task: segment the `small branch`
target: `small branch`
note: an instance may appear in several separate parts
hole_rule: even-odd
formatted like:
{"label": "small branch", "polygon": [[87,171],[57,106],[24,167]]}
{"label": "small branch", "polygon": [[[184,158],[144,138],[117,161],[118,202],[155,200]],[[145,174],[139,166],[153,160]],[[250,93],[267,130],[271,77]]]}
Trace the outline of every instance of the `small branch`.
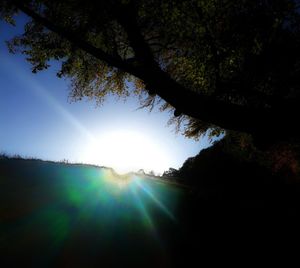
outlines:
{"label": "small branch", "polygon": [[24,5],[20,1],[14,0],[13,1],[18,8],[23,12],[41,24],[45,27],[59,35],[75,45],[79,48],[94,56],[100,60],[105,62],[109,65],[120,69],[126,72],[135,73],[134,69],[124,61],[119,58],[114,57],[105,52],[99,48],[97,48],[85,40],[82,39],[69,30],[67,30],[55,24]]}

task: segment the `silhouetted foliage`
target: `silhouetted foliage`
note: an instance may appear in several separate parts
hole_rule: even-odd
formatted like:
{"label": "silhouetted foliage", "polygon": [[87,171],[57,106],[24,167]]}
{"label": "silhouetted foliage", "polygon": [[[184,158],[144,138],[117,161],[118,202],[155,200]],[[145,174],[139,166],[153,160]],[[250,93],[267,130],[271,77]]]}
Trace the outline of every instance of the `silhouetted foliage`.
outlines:
{"label": "silhouetted foliage", "polygon": [[[230,201],[237,205],[248,200],[257,201],[268,203],[276,202],[281,205],[287,204],[291,198],[295,198],[299,193],[289,196],[290,191],[293,189],[287,185],[292,184],[295,191],[299,188],[300,182],[300,174],[299,170],[300,156],[286,144],[278,145],[267,151],[261,151],[254,146],[251,137],[247,135],[235,133],[229,133],[224,139],[215,143],[212,147],[202,150],[197,156],[188,158],[183,165],[178,171],[177,176],[182,183],[187,184],[199,190],[201,196],[206,196],[213,202],[219,199]],[[293,206],[298,204],[288,204],[288,206]],[[287,198],[287,200],[282,199]]]}
{"label": "silhouetted foliage", "polygon": [[271,159],[271,169],[274,174],[279,174],[284,177],[288,179],[289,182],[297,182],[299,179],[300,169],[299,168],[300,151],[299,144],[291,146],[291,144],[282,144],[274,146],[271,150],[270,149],[269,155]]}
{"label": "silhouetted foliage", "polygon": [[151,176],[155,176],[155,173],[153,170],[149,171],[148,175],[149,174]]}
{"label": "silhouetted foliage", "polygon": [[8,155],[7,155],[4,153],[0,153],[0,159],[8,159]]}
{"label": "silhouetted foliage", "polygon": [[[161,110],[172,109],[176,118],[170,122],[183,123],[184,134],[190,137],[197,137],[211,127],[216,135],[222,128],[251,133],[261,145],[300,136],[296,124],[299,111],[300,41],[298,1],[292,0],[268,1],[255,0],[235,1],[231,0],[221,1],[211,0],[173,1],[169,0],[153,1],[116,0],[112,1],[81,1],[77,0],[61,1],[37,0],[3,0],[0,5],[0,17],[13,24],[13,14],[21,10],[34,19],[25,25],[24,33],[10,41],[9,47],[12,52],[20,50],[32,65],[32,72],[48,69],[51,59],[59,60],[62,64],[57,76],[71,78],[72,84],[70,96],[76,101],[86,97],[95,98],[100,104],[109,93],[125,97],[134,92],[141,97],[142,107],[150,107],[161,105]],[[133,92],[127,86],[131,83],[135,85]]]}
{"label": "silhouetted foliage", "polygon": [[162,176],[164,177],[168,177],[172,178],[173,177],[177,177],[178,175],[178,170],[173,168],[169,168],[169,170],[164,172]]}
{"label": "silhouetted foliage", "polygon": [[136,172],[139,174],[145,175],[146,174],[144,170],[145,169],[140,169]]}

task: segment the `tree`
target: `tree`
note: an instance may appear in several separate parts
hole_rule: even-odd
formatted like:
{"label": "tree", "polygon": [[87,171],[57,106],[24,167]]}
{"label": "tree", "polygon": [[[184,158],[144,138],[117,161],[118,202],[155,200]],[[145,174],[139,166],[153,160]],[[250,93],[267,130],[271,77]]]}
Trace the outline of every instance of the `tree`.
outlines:
{"label": "tree", "polygon": [[86,97],[96,98],[101,103],[109,93],[125,96],[130,95],[128,83],[136,85],[133,93],[141,96],[142,107],[152,107],[159,104],[162,110],[172,109],[177,122],[184,122],[186,136],[197,136],[210,128],[217,134],[221,128],[246,132],[265,142],[298,137],[297,114],[299,114],[300,43],[298,0],[277,0],[273,1],[255,0],[234,1],[230,0],[185,0],[181,1],[165,0],[139,0],[87,1],[71,0],[62,1],[48,0],[3,0],[0,5],[0,17],[13,24],[13,15],[21,11],[33,19],[26,24],[23,34],[14,38],[9,44],[10,51],[14,52],[19,49],[31,63],[33,72],[48,69],[50,59],[60,60],[62,64],[57,76],[70,78],[72,82],[71,96],[76,100]]}
{"label": "tree", "polygon": [[178,175],[178,170],[174,168],[170,167],[169,170],[164,172],[162,176],[165,177],[172,177],[170,178],[174,177],[177,177]]}
{"label": "tree", "polygon": [[145,175],[146,174],[144,170],[145,169],[140,169],[136,172],[139,174]]}
{"label": "tree", "polygon": [[152,170],[150,171],[149,171],[148,175],[153,176],[155,176],[155,172]]}

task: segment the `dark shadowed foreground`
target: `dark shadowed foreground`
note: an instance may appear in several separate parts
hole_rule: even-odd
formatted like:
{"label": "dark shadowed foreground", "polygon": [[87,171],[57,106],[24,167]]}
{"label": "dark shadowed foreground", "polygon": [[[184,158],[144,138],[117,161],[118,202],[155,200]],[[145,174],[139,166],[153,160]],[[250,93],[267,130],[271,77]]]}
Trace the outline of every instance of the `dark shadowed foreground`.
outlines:
{"label": "dark shadowed foreground", "polygon": [[1,264],[8,268],[17,263],[28,264],[32,267],[137,267],[176,267],[174,266],[189,267],[194,262],[199,265],[207,260],[211,263],[248,263],[259,258],[277,260],[283,253],[287,239],[296,240],[296,233],[289,232],[295,223],[297,210],[257,208],[239,208],[220,202],[205,201],[187,189],[165,182],[135,175],[120,177],[109,169],[80,165],[70,165],[32,160],[12,159],[0,159],[0,246]]}

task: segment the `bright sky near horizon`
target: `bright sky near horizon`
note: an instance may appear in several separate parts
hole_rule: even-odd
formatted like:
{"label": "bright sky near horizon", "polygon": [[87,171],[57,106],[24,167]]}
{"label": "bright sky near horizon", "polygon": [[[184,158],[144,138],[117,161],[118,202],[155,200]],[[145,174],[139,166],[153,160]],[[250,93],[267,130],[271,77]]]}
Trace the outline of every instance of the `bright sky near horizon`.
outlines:
{"label": "bright sky near horizon", "polygon": [[[102,106],[96,107],[95,102],[90,100],[70,103],[68,99],[69,80],[57,79],[56,74],[60,64],[55,61],[49,70],[35,74],[31,73],[29,63],[24,60],[24,56],[19,54],[13,55],[8,53],[5,41],[20,32],[20,27],[15,28],[0,21],[0,153],[17,154],[26,157],[34,157],[49,160],[59,161],[65,159],[71,162],[80,162],[112,167],[121,172],[143,168],[147,171],[152,170],[161,173],[170,167],[179,168],[188,157],[196,155],[203,148],[210,145],[206,138],[196,141],[185,138],[181,134],[176,135],[173,128],[166,125],[170,115],[167,112],[136,110],[139,106],[138,99],[131,97],[125,103],[121,100],[116,102],[114,98],[109,98]],[[24,23],[25,17],[18,18],[18,25]]]}

